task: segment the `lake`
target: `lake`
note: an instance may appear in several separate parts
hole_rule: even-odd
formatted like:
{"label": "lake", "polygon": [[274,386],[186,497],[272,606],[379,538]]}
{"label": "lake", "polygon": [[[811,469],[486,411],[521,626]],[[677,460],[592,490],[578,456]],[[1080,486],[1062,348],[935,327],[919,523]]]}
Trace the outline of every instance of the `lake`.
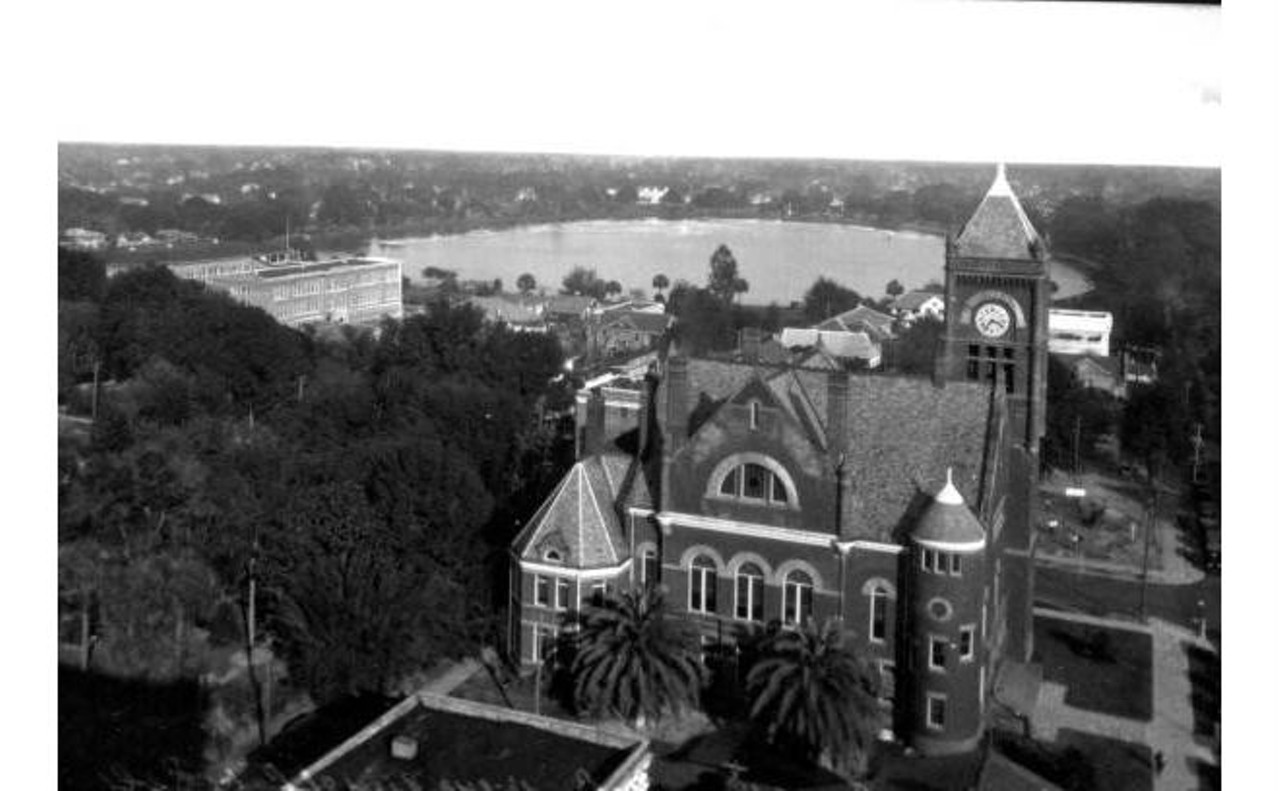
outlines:
{"label": "lake", "polygon": [[[650,220],[586,221],[371,243],[369,253],[402,259],[405,275],[418,282],[427,265],[456,271],[461,279],[502,280],[505,289],[513,291],[519,275],[528,271],[547,292],[558,291],[562,278],[576,266],[592,267],[603,280],[618,280],[626,291],[639,287],[650,293],[652,277],[661,272],[673,283],[682,279],[705,286],[711,255],[722,242],[731,249],[750,288],[741,300],[757,304],[798,302],[818,276],[826,276],[866,296],[880,297],[889,281],[897,278],[908,290],[943,279],[944,241],[938,236],[909,232],[893,232],[850,225],[762,220]],[[1059,285],[1057,299],[1081,293],[1090,287],[1086,278],[1076,270],[1056,262],[1050,274]]]}

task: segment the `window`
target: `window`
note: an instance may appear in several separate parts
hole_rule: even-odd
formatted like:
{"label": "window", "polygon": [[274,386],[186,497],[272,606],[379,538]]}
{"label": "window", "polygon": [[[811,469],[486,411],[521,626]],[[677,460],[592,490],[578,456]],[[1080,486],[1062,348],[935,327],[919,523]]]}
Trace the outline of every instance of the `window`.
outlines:
{"label": "window", "polygon": [[642,554],[641,579],[642,584],[649,587],[655,586],[659,583],[660,577],[657,549],[650,547],[643,550]]}
{"label": "window", "polygon": [[930,549],[924,549],[921,554],[921,568],[924,570],[932,570],[935,560],[935,551]]}
{"label": "window", "polygon": [[551,602],[550,595],[550,579],[541,575],[535,576],[534,587],[534,597],[535,605],[540,606],[549,606]]}
{"label": "window", "polygon": [[787,575],[784,585],[783,620],[784,625],[794,625],[801,624],[812,617],[813,591],[813,582],[811,577],[803,571],[795,570]]}
{"label": "window", "polygon": [[929,668],[932,670],[940,670],[945,671],[946,667],[946,656],[948,643],[945,639],[931,636],[929,638]]}
{"label": "window", "polygon": [[953,576],[961,576],[961,556],[958,554],[950,554],[950,574]]}
{"label": "window", "polygon": [[751,401],[749,407],[750,414],[749,419],[749,426],[753,431],[759,427],[760,404],[756,401]]}
{"label": "window", "polygon": [[1015,349],[1011,347],[982,346],[975,344],[970,344],[967,351],[966,366],[966,378],[973,381],[997,381],[1003,377],[1006,392],[1013,392],[1015,388]]}
{"label": "window", "polygon": [[946,707],[947,699],[945,695],[931,692],[927,693],[926,724],[929,729],[940,730],[945,727],[946,715]]}
{"label": "window", "polygon": [[752,463],[746,463],[731,470],[721,481],[718,492],[722,496],[786,505],[791,499],[784,479],[763,465]]}
{"label": "window", "polygon": [[959,657],[961,661],[971,661],[974,657],[974,635],[975,629],[973,625],[961,627],[959,637]]}
{"label": "window", "polygon": [[560,610],[564,610],[569,608],[570,594],[570,581],[566,578],[556,578],[556,594],[555,609]]}
{"label": "window", "polygon": [[959,576],[961,571],[961,562],[959,556],[954,554],[925,548],[921,553],[921,569],[939,574],[949,574],[953,576]]}
{"label": "window", "polygon": [[534,629],[533,662],[544,662],[554,658],[557,635],[555,628],[547,625],[536,625]]}
{"label": "window", "polygon": [[743,466],[743,481],[742,496],[751,499],[765,499],[768,484],[771,480],[772,476],[770,472],[762,466],[753,464],[748,464]]}
{"label": "window", "polygon": [[870,597],[870,626],[869,631],[870,639],[875,642],[881,642],[886,641],[889,606],[889,593],[885,589],[878,587],[872,590]]}
{"label": "window", "polygon": [[690,580],[689,589],[689,611],[714,614],[716,610],[716,567],[714,562],[705,556],[698,556],[692,562],[689,573]]}
{"label": "window", "polygon": [[736,597],[735,614],[738,619],[760,622],[764,620],[763,600],[764,586],[764,576],[762,570],[755,563],[746,563],[739,567],[736,580]]}
{"label": "window", "polygon": [[606,581],[596,581],[591,584],[590,593],[590,600],[592,605],[597,607],[602,605],[608,592],[608,586]]}

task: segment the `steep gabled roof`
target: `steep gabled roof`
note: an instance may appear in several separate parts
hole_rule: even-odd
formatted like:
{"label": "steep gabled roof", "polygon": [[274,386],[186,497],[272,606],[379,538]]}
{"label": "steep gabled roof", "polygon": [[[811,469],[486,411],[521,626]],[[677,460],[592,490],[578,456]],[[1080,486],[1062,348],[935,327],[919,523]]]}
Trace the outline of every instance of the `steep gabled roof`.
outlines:
{"label": "steep gabled roof", "polygon": [[621,465],[607,456],[592,456],[574,464],[514,542],[521,559],[542,561],[549,550],[557,551],[563,564],[572,568],[588,568],[616,566],[626,558],[621,527],[615,505],[628,462],[624,457]]}
{"label": "steep gabled roof", "polygon": [[945,484],[937,493],[911,532],[912,538],[941,548],[970,549],[978,548],[985,544],[986,533],[981,524],[953,484],[952,472],[949,467]]}
{"label": "steep gabled roof", "polygon": [[[991,390],[980,383],[950,382],[939,388],[926,378],[848,374],[849,404],[847,416],[846,463],[851,475],[853,494],[844,522],[856,536],[894,542],[905,515],[925,498],[930,498],[951,467],[956,487],[975,508],[981,504],[980,484],[992,415]],[[787,367],[773,368],[695,359],[688,360],[690,412],[706,399],[717,405],[735,396],[758,372],[781,405],[801,424],[819,448],[826,448],[828,372]]]}
{"label": "steep gabled roof", "polygon": [[987,194],[955,240],[956,254],[965,257],[1022,260],[1038,260],[1044,245],[1006,179],[1004,165],[1000,164],[994,181]]}

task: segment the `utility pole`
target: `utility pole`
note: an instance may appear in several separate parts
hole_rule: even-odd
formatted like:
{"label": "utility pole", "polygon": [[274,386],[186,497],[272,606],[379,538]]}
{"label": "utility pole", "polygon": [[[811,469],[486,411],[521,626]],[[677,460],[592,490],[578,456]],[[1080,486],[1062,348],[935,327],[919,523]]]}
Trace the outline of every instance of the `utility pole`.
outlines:
{"label": "utility pole", "polygon": [[1152,532],[1157,518],[1158,506],[1158,487],[1153,479],[1152,484],[1151,497],[1144,540],[1142,571],[1142,582],[1140,592],[1140,618],[1144,623],[1146,620],[1146,606],[1148,582],[1149,556]]}

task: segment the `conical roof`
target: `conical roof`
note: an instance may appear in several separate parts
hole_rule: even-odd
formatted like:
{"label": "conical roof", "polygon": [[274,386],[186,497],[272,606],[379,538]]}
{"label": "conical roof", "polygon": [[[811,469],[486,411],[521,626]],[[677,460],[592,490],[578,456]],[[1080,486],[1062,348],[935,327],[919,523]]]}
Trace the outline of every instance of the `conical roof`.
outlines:
{"label": "conical roof", "polygon": [[999,164],[995,179],[981,203],[958,235],[955,242],[956,253],[964,257],[1024,260],[1037,260],[1044,245],[1006,179],[1004,164]]}
{"label": "conical roof", "polygon": [[555,551],[566,566],[579,569],[614,566],[621,562],[624,553],[621,528],[613,504],[617,482],[612,479],[616,473],[602,457],[591,456],[575,464],[532,518],[515,542],[522,560],[541,561],[548,551]]}
{"label": "conical roof", "polygon": [[927,508],[911,534],[914,540],[930,547],[954,551],[977,550],[985,545],[986,537],[985,530],[969,508],[951,480],[951,469],[948,469],[946,485],[935,495],[933,502]]}

